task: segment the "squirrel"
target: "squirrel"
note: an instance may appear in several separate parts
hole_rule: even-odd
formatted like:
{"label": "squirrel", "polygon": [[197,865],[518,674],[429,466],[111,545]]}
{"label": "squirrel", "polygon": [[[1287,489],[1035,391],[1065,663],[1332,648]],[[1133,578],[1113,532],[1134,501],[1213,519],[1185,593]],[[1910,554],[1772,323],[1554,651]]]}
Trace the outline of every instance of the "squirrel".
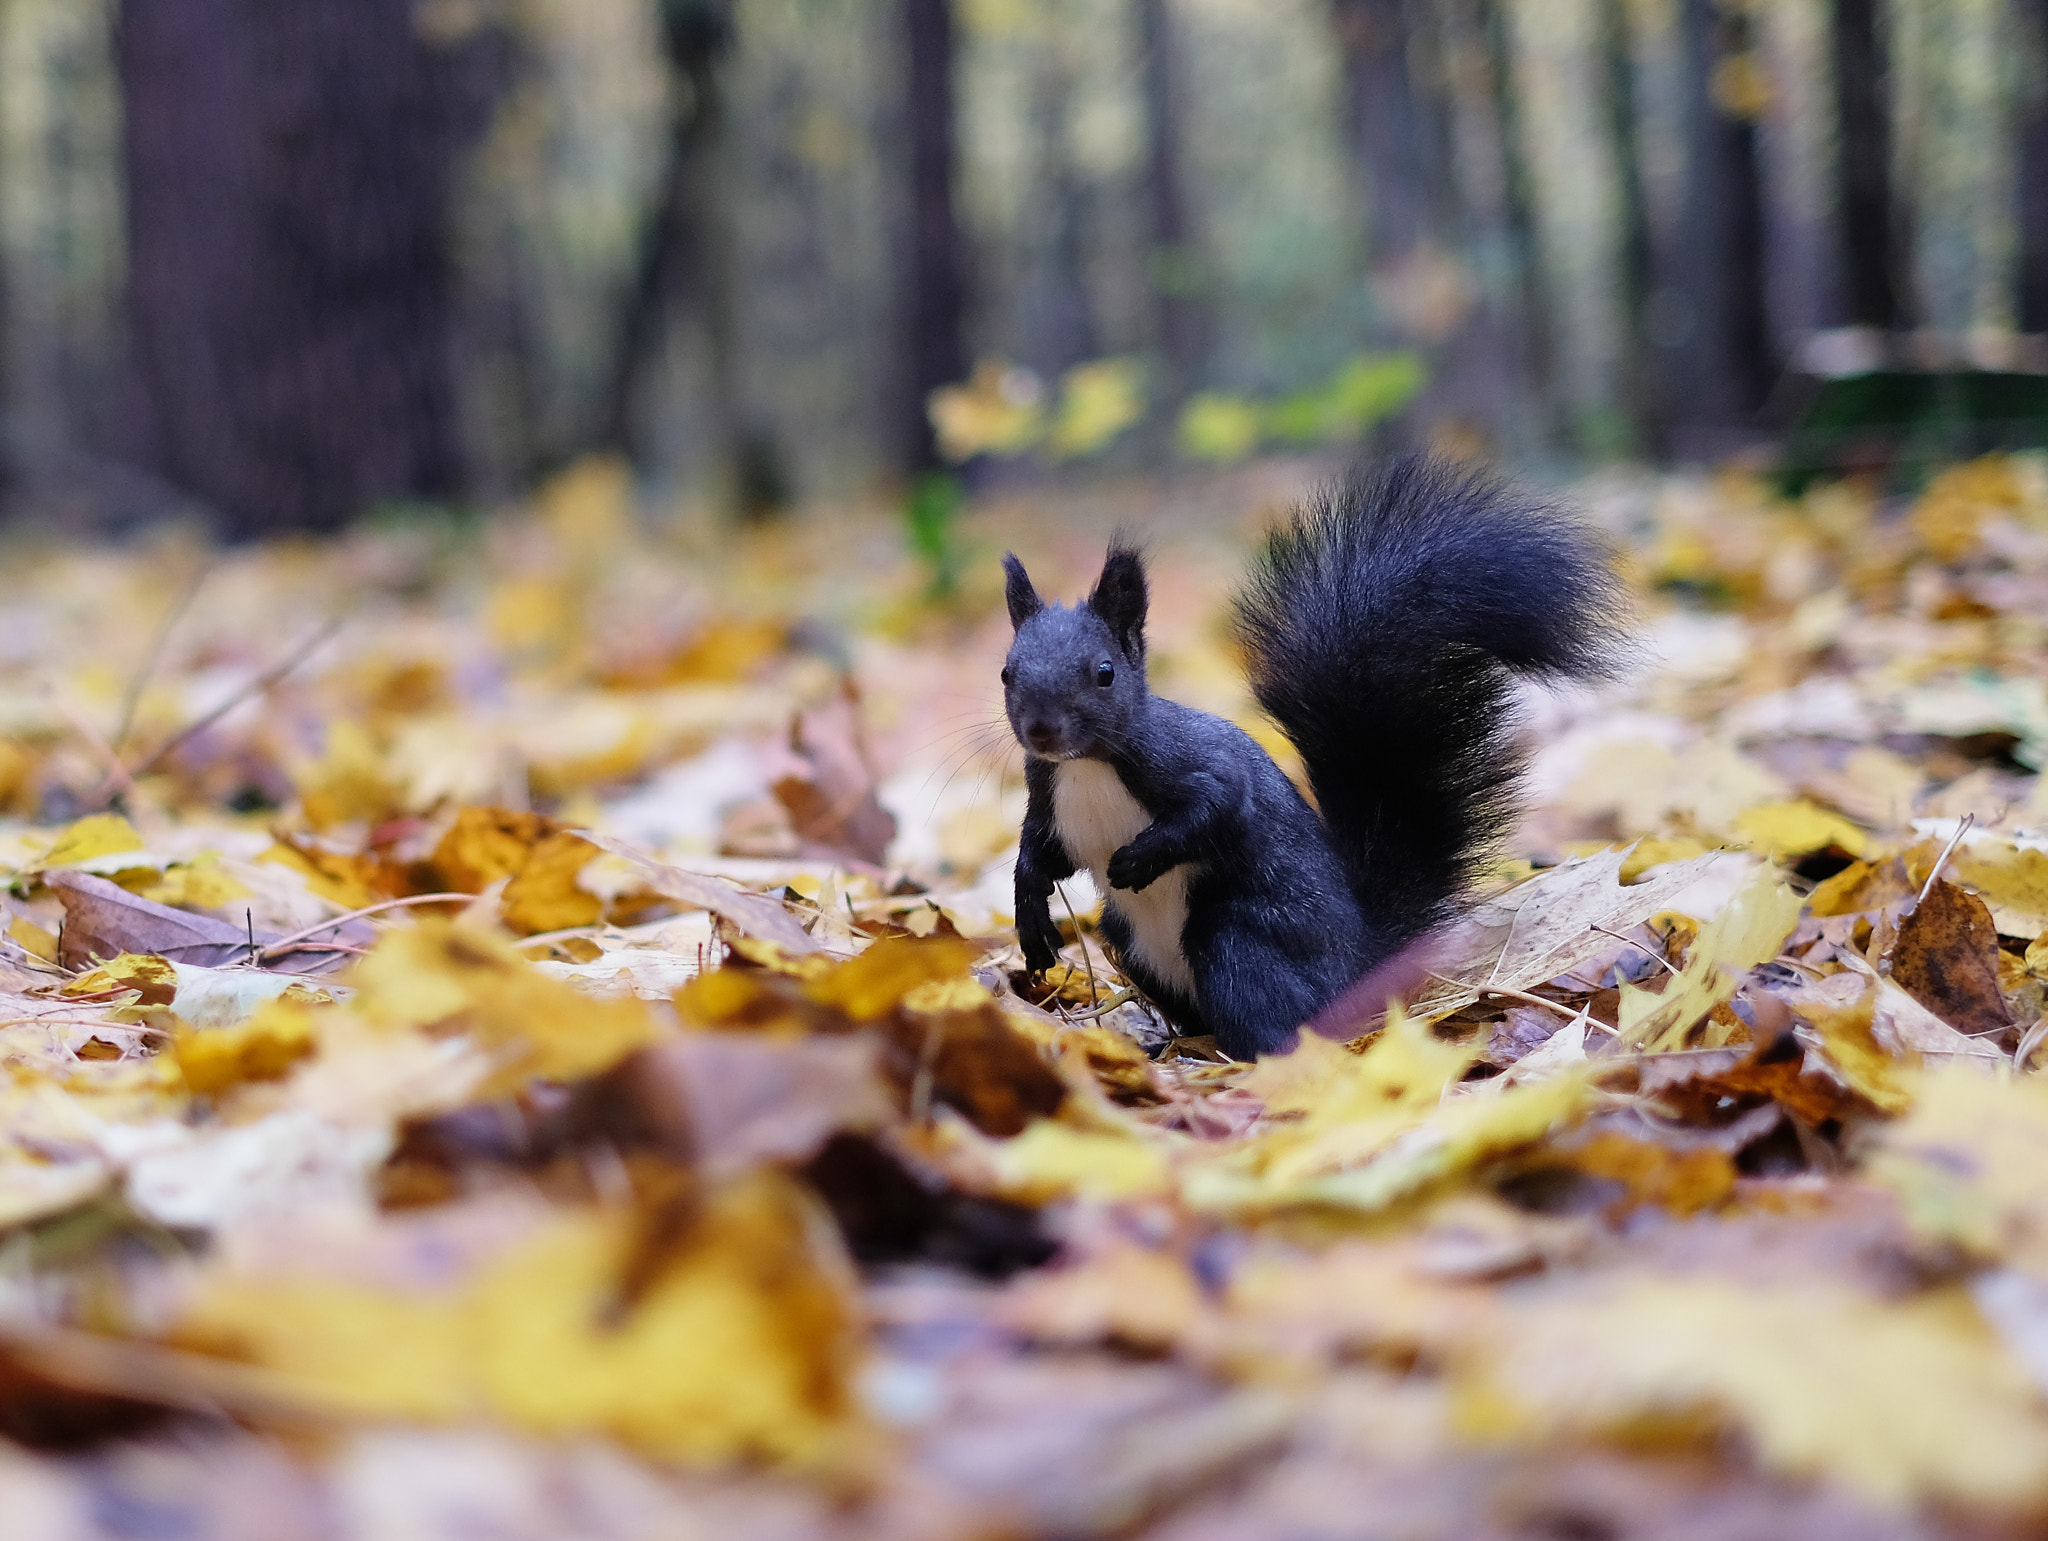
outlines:
{"label": "squirrel", "polygon": [[1235,625],[1255,697],[1301,755],[1315,807],[1250,735],[1225,720],[1149,693],[1146,675],[1147,577],[1142,553],[1118,534],[1087,600],[1072,608],[1043,601],[1016,555],[1005,555],[1007,609],[1016,632],[1001,674],[1008,721],[1026,756],[1027,803],[1015,873],[1017,930],[1028,971],[1043,974],[1063,944],[1048,903],[1056,883],[1087,867],[1104,901],[1099,930],[1130,981],[1185,1033],[1210,1033],[1223,1053],[1241,1060],[1291,1047],[1297,1031],[1350,987],[1451,917],[1484,855],[1512,818],[1524,756],[1517,743],[1514,677],[1591,680],[1614,672],[1621,595],[1608,544],[1571,515],[1488,476],[1425,457],[1409,455],[1316,492],[1269,536],[1235,605]]}

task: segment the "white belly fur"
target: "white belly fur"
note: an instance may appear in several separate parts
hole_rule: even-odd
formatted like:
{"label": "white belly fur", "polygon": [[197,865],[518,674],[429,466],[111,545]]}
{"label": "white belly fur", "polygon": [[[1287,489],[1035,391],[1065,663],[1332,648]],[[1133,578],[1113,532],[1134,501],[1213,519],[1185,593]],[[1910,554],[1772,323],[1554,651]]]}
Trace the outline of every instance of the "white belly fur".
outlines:
{"label": "white belly fur", "polygon": [[1111,888],[1105,873],[1110,856],[1151,823],[1150,815],[1129,793],[1110,764],[1091,760],[1070,760],[1056,765],[1053,778],[1053,820],[1056,833],[1070,856],[1092,873],[1097,890],[1130,926],[1132,953],[1161,981],[1193,997],[1194,981],[1183,950],[1182,935],[1187,915],[1186,890],[1192,868],[1186,864],[1175,867],[1139,892]]}

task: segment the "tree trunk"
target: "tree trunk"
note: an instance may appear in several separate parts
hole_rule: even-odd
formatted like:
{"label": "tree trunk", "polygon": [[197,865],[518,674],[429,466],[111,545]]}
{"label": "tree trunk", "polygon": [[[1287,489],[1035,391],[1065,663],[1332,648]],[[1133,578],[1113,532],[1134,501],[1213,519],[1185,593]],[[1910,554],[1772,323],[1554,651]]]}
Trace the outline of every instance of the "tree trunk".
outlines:
{"label": "tree trunk", "polygon": [[724,68],[733,42],[732,0],[661,0],[660,13],[674,105],[655,205],[642,234],[634,278],[620,312],[601,412],[600,445],[635,457],[641,445],[635,418],[648,372],[660,357],[670,319],[678,308],[693,311],[700,323],[710,435],[721,481],[741,516],[756,517],[772,512],[785,498],[778,460],[768,436],[749,415],[736,337],[737,301],[733,267],[732,224],[721,160],[726,122]]}
{"label": "tree trunk", "polygon": [[124,0],[116,44],[124,100],[130,323],[154,469],[215,510],[226,533],[240,537],[283,528],[332,528],[379,499],[452,495],[462,480],[450,357],[451,276],[444,220],[456,128],[447,109],[446,73],[416,33],[410,0]]}
{"label": "tree trunk", "polygon": [[1837,121],[1837,158],[1839,317],[1842,324],[1893,330],[1903,320],[1895,278],[1895,237],[1891,182],[1891,139],[1885,53],[1878,23],[1882,0],[1832,0],[1832,44]]}
{"label": "tree trunk", "polygon": [[1385,267],[1411,254],[1419,244],[1445,242],[1446,137],[1437,104],[1414,80],[1411,64],[1417,38],[1411,33],[1406,0],[1332,0],[1333,23],[1343,60],[1346,136],[1364,187],[1370,259],[1375,267]]}
{"label": "tree trunk", "polygon": [[1653,439],[1660,414],[1655,364],[1650,349],[1647,320],[1653,276],[1653,249],[1638,130],[1637,85],[1627,0],[1601,0],[1601,48],[1606,68],[1610,136],[1615,158],[1621,233],[1619,263],[1621,284],[1617,302],[1622,318],[1624,356],[1622,363],[1623,410],[1640,438]]}
{"label": "tree trunk", "polygon": [[1683,312],[1670,318],[1667,381],[1676,448],[1683,453],[1717,455],[1756,425],[1774,382],[1766,299],[1763,204],[1753,104],[1743,98],[1752,68],[1747,17],[1717,0],[1683,0],[1681,13],[1686,59],[1686,196],[1669,286]]}
{"label": "tree trunk", "polygon": [[2020,275],[2018,298],[2019,329],[2029,333],[2048,332],[2048,0],[2021,0],[2023,14],[2030,23],[2027,58],[2030,88],[2023,94],[2018,149]]}
{"label": "tree trunk", "polygon": [[1099,331],[1087,279],[1091,192],[1076,167],[1068,145],[1073,85],[1069,63],[1061,56],[1045,59],[1034,87],[1033,124],[1039,152],[1037,229],[1027,238],[1026,277],[1021,314],[1026,361],[1044,376],[1054,377],[1071,367],[1096,357],[1101,351]]}
{"label": "tree trunk", "polygon": [[1211,325],[1203,295],[1207,272],[1195,235],[1179,163],[1182,96],[1173,23],[1167,0],[1137,0],[1143,95],[1147,136],[1146,186],[1155,343],[1166,371],[1160,397],[1169,408],[1199,384],[1209,348]]}
{"label": "tree trunk", "polygon": [[901,21],[905,53],[905,130],[908,143],[909,207],[902,306],[904,399],[900,411],[900,453],[904,469],[912,475],[937,468],[941,464],[926,405],[933,390],[963,380],[968,371],[963,243],[953,199],[957,154],[954,91],[954,26],[951,0],[902,0]]}

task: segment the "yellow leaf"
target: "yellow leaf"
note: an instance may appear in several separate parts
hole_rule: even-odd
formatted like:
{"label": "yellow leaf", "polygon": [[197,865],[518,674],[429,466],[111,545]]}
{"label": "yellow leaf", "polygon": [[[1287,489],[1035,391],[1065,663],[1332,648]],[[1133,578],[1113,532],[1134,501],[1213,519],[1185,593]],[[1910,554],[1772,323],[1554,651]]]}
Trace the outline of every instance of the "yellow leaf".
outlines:
{"label": "yellow leaf", "polygon": [[302,875],[310,891],[349,912],[365,908],[389,896],[372,883],[380,869],[374,858],[351,856],[279,842],[269,847],[255,859],[260,863],[281,865]]}
{"label": "yellow leaf", "polygon": [[1930,483],[1911,513],[1914,528],[1931,555],[1941,562],[1961,561],[1976,549],[1984,522],[1997,515],[2017,513],[2025,504],[2024,491],[2011,461],[2002,456],[1990,456],[1942,471]]}
{"label": "yellow leaf", "polygon": [[854,958],[822,973],[807,984],[805,994],[821,1004],[837,1007],[858,1022],[889,1014],[921,986],[955,979],[969,969],[981,950],[971,942],[947,939],[885,938]]}
{"label": "yellow leaf", "polygon": [[313,1054],[317,1048],[313,1009],[304,995],[296,1000],[284,995],[262,1003],[249,1019],[230,1026],[196,1029],[182,1026],[175,1032],[174,1049],[187,1086],[195,1095],[214,1096],[244,1082],[282,1079],[297,1062]]}
{"label": "yellow leaf", "polygon": [[52,933],[24,917],[16,915],[9,920],[7,935],[28,953],[44,962],[55,963],[59,958],[59,939]]}
{"label": "yellow leaf", "polygon": [[1854,858],[1863,856],[1869,848],[1869,838],[1864,831],[1846,819],[1803,799],[1759,805],[1736,815],[1734,827],[1744,840],[1773,860],[1802,856],[1837,846]]}
{"label": "yellow leaf", "polygon": [[1040,1204],[1064,1198],[1080,1198],[1105,1202],[1159,1196],[1171,1187],[1171,1171],[1159,1148],[1134,1135],[1078,1129],[1051,1119],[1039,1119],[1013,1138],[992,1144],[992,1161],[999,1185],[1007,1196],[1029,1203]]}
{"label": "yellow leaf", "polygon": [[328,721],[325,752],[319,760],[301,766],[294,775],[307,822],[318,831],[353,821],[381,822],[404,811],[402,787],[389,771],[384,758],[363,726],[342,717]]}
{"label": "yellow leaf", "polygon": [[1875,978],[1846,971],[1804,988],[1787,998],[1794,1012],[1820,1032],[1824,1054],[1853,1089],[1881,1111],[1894,1114],[1906,1110],[1912,1099],[1901,1064],[1879,1044],[1872,1029],[1880,993]]}
{"label": "yellow leaf", "polygon": [[2048,1166],[2048,1078],[2032,1074],[2009,1080],[1955,1065],[1912,1076],[1913,1110],[1875,1133],[1869,1175],[1899,1195],[1915,1228],[1928,1238],[1952,1244],[1981,1259],[2010,1261],[2048,1278],[2048,1192],[2040,1178]]}
{"label": "yellow leaf", "polygon": [[1693,859],[1719,847],[1692,834],[1663,837],[1652,836],[1636,841],[1626,853],[1619,872],[1619,879],[1623,884],[1633,883],[1650,869],[1672,862]]}
{"label": "yellow leaf", "polygon": [[523,936],[595,924],[604,917],[605,905],[599,897],[578,886],[577,879],[583,868],[602,854],[597,846],[572,833],[558,832],[538,841],[504,891],[499,907],[507,928]]}
{"label": "yellow leaf", "polygon": [[448,890],[478,894],[494,881],[513,876],[524,866],[533,847],[557,829],[553,821],[532,812],[485,806],[465,806],[458,810],[454,820],[436,846],[430,861]]}
{"label": "yellow leaf", "polygon": [[136,1004],[144,1006],[170,1006],[175,999],[178,983],[176,968],[168,959],[156,955],[123,953],[64,984],[62,994],[72,997],[98,996],[113,992],[136,992]]}
{"label": "yellow leaf", "polygon": [[1145,407],[1141,365],[1134,359],[1109,358],[1084,364],[1069,370],[1063,378],[1059,413],[1047,440],[1049,452],[1058,460],[1097,453],[1143,416]]}
{"label": "yellow leaf", "polygon": [[1472,1048],[1437,1040],[1425,1024],[1396,1008],[1384,1029],[1359,1055],[1305,1031],[1294,1053],[1262,1060],[1246,1079],[1246,1088],[1265,1101],[1269,1115],[1301,1115],[1189,1171],[1184,1188],[1193,1207],[1222,1211],[1256,1210],[1307,1204],[1374,1209],[1497,1153],[1528,1143],[1577,1111],[1584,1099],[1583,1075],[1568,1073],[1536,1084],[1484,1096],[1449,1093],[1477,1054]]}
{"label": "yellow leaf", "polygon": [[485,1085],[483,1096],[502,1095],[534,1077],[569,1080],[597,1073],[655,1037],[654,1021],[638,998],[596,999],[540,972],[503,939],[436,918],[389,932],[350,971],[349,980],[359,991],[352,1008],[367,1020],[386,1027],[467,1033],[499,1056],[500,1069]]}
{"label": "yellow leaf", "polygon": [[2048,852],[2033,846],[2021,846],[1999,837],[1967,839],[1953,853],[1950,874],[1984,899],[1999,932],[2011,936],[2036,937],[2048,928]]}
{"label": "yellow leaf", "polygon": [[1758,1284],[1684,1278],[1638,1277],[1533,1295],[1505,1314],[1500,1331],[1471,1346],[1459,1387],[1478,1424],[1471,1432],[1550,1443],[1577,1432],[1638,1439],[1700,1414],[1741,1431],[1766,1467],[1793,1478],[1833,1480],[1874,1504],[1897,1510],[1941,1500],[2000,1507],[2032,1504],[2048,1494],[2048,1417],[2023,1366],[1990,1332],[1961,1291],[1940,1291],[1898,1303],[1875,1300],[1832,1282]]}
{"label": "yellow leaf", "polygon": [[219,869],[217,856],[208,855],[188,864],[175,864],[165,868],[157,879],[133,889],[140,897],[171,906],[195,910],[219,910],[251,895],[244,885]]}
{"label": "yellow leaf", "polygon": [[1002,456],[1019,454],[1037,442],[1044,432],[1042,389],[1035,374],[995,359],[978,362],[968,382],[935,390],[928,401],[928,414],[943,453],[949,460],[962,461],[984,453]]}
{"label": "yellow leaf", "polygon": [[635,1235],[627,1214],[565,1213],[435,1290],[292,1274],[217,1273],[201,1281],[174,1334],[185,1345],[248,1360],[268,1371],[279,1393],[342,1416],[436,1422],[491,1416],[531,1432],[556,1437],[611,1435],[656,1458],[714,1465],[744,1460],[817,1461],[852,1423],[857,1320],[827,1222],[791,1183],[762,1173],[712,1193],[693,1218],[685,1241],[621,1320],[608,1319]]}
{"label": "yellow leaf", "polygon": [[1660,993],[1635,985],[1622,985],[1619,1011],[1621,1040],[1653,1051],[1678,1047],[1688,1032],[1718,1004],[1731,998],[1750,969],[1775,957],[1799,919],[1802,898],[1782,883],[1770,865],[1760,865],[1714,919],[1701,929],[1678,976],[1668,981]]}
{"label": "yellow leaf", "polygon": [[124,817],[116,814],[95,814],[78,820],[63,831],[41,862],[42,867],[86,868],[102,872],[124,870],[123,864],[107,865],[104,857],[133,857],[126,867],[159,866],[160,862],[146,853],[142,837]]}

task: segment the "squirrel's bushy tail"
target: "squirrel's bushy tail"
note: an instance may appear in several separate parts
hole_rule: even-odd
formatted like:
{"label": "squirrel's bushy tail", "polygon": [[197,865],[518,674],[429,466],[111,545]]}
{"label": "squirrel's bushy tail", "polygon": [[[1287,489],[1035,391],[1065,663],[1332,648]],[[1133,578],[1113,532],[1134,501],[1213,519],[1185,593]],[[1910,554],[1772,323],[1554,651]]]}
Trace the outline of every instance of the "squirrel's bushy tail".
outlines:
{"label": "squirrel's bushy tail", "polygon": [[1255,695],[1301,753],[1318,803],[1367,915],[1384,941],[1405,941],[1443,919],[1511,814],[1523,759],[1516,744],[1511,675],[1594,678],[1613,668],[1621,598],[1607,543],[1561,510],[1476,472],[1417,456],[1354,475],[1312,497],[1269,541],[1237,602],[1237,620]]}

